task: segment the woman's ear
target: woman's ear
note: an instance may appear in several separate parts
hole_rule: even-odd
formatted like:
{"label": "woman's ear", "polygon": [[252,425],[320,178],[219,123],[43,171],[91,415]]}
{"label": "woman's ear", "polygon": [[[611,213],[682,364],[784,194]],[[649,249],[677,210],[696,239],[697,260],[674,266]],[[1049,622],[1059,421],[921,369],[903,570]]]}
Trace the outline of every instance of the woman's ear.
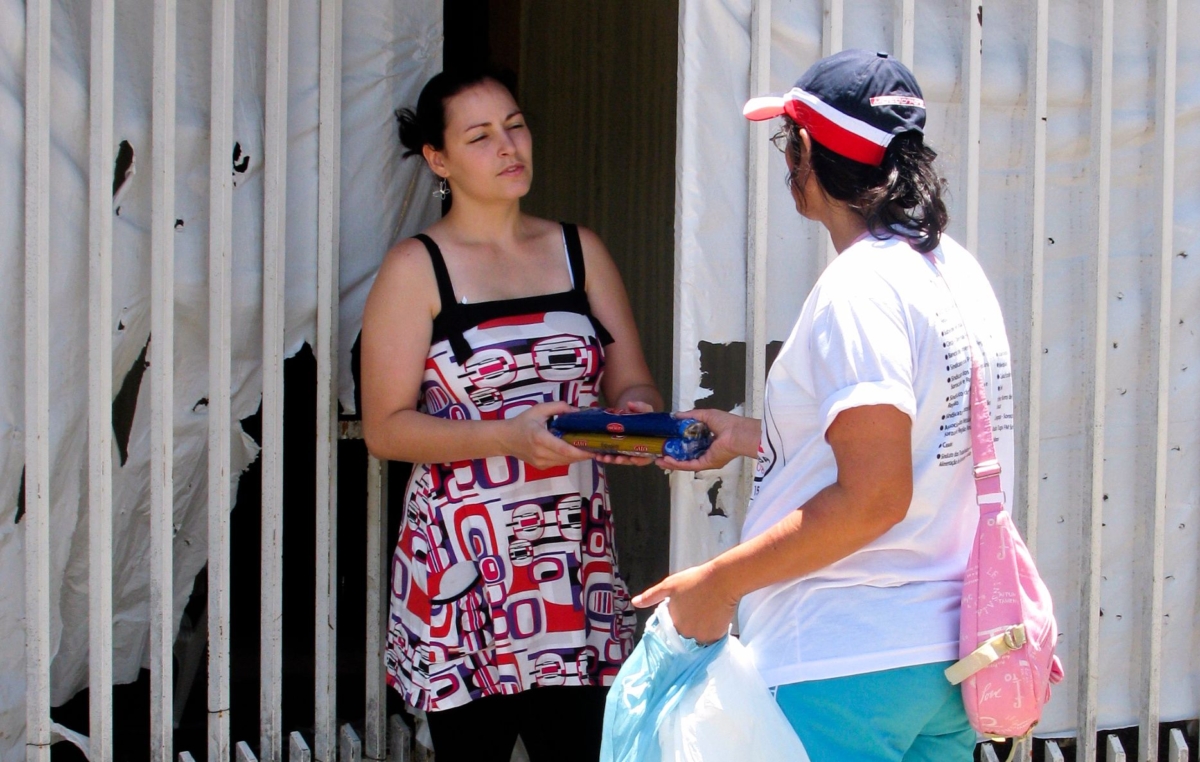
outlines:
{"label": "woman's ear", "polygon": [[812,146],[811,137],[806,128],[801,127],[797,131],[797,135],[803,146],[804,150],[803,156],[807,157],[811,156]]}
{"label": "woman's ear", "polygon": [[444,179],[449,177],[449,171],[445,164],[443,152],[436,150],[428,143],[423,146],[422,151],[423,156],[431,170],[437,175]]}
{"label": "woman's ear", "polygon": [[804,127],[798,127],[796,131],[796,136],[804,150],[800,156],[800,161],[812,163],[812,137]]}

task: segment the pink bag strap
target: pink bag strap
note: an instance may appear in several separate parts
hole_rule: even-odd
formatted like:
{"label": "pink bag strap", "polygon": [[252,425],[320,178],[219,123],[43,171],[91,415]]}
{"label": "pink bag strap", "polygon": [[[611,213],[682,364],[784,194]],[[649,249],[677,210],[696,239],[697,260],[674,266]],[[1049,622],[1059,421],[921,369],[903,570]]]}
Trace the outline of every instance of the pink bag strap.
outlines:
{"label": "pink bag strap", "polygon": [[968,340],[972,343],[971,353],[972,359],[970,391],[972,449],[976,493],[981,515],[1001,509],[1007,500],[1000,481],[1001,467],[996,455],[989,406],[972,340],[968,334]]}
{"label": "pink bag strap", "polygon": [[967,342],[971,360],[970,387],[969,392],[973,469],[976,494],[981,516],[1001,509],[1007,500],[1000,481],[1001,468],[996,454],[989,406],[977,354],[975,340],[968,327],[950,285],[932,252],[926,255],[945,285],[960,315],[967,338]]}

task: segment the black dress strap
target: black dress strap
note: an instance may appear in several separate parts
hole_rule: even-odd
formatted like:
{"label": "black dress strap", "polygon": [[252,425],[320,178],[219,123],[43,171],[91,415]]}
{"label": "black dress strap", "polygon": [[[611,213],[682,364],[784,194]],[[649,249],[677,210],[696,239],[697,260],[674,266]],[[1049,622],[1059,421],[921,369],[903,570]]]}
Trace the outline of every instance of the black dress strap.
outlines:
{"label": "black dress strap", "polygon": [[561,222],[571,272],[573,289],[582,299],[586,316],[590,321],[597,336],[604,346],[613,343],[614,339],[604,326],[592,313],[586,293],[586,274],[581,241],[577,225],[571,223]]}
{"label": "black dress strap", "polygon": [[563,222],[562,225],[565,244],[572,277],[572,287],[575,291],[584,292],[586,288],[586,276],[583,252],[577,224]]}
{"label": "black dress strap", "polygon": [[449,306],[457,303],[451,280],[440,247],[427,234],[419,233],[413,237],[423,243],[429,254],[437,282],[441,304],[441,309],[444,313]]}
{"label": "black dress strap", "polygon": [[435,326],[444,329],[456,361],[461,365],[474,353],[464,336],[464,327],[461,312],[443,256],[436,242],[426,234],[416,234],[415,238],[423,243],[429,254],[437,283],[441,305],[439,313],[434,319]]}

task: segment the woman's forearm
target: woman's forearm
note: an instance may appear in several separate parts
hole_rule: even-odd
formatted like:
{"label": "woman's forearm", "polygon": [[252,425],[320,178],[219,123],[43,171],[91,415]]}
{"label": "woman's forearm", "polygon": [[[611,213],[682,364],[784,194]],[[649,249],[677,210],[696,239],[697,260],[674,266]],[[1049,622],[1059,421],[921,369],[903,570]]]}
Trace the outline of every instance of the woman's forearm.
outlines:
{"label": "woman's forearm", "polygon": [[735,599],[773,584],[808,575],[854,553],[881,536],[903,517],[903,511],[885,508],[851,493],[836,482],[822,490],[797,510],[762,534],[727,551],[710,562],[716,583]]}
{"label": "woman's forearm", "polygon": [[375,458],[418,463],[446,463],[508,454],[511,449],[507,441],[509,425],[507,421],[457,421],[440,418],[415,410],[408,409],[397,411],[381,421],[369,426],[364,423],[364,436],[369,451]]}

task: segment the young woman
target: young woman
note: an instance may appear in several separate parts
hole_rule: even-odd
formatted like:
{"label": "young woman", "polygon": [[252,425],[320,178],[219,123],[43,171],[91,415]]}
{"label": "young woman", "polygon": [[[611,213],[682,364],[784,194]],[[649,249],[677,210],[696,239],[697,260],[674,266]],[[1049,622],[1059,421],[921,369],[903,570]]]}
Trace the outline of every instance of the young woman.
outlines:
{"label": "young woman", "polygon": [[751,120],[783,116],[783,130],[774,138],[785,154],[789,186],[798,212],[823,224],[839,253],[817,282],[769,374],[763,422],[716,411],[693,411],[719,434],[703,461],[663,465],[694,470],[719,467],[737,456],[757,457],[754,490],[740,545],[700,566],[675,574],[634,600],[636,606],[651,606],[667,597],[679,632],[708,642],[725,634],[736,610],[742,637],[814,762],[970,761],[975,740],[958,687],[950,685],[942,670],[957,659],[962,581],[979,513],[973,483],[968,398],[972,349],[982,366],[1006,492],[1012,495],[1013,445],[1011,368],[1004,323],[992,288],[974,258],[945,235],[947,215],[932,152],[923,141],[925,110],[921,92],[909,69],[886,55],[852,49],[816,63],[786,96],[753,99],[744,111]]}
{"label": "young woman", "polygon": [[363,427],[368,448],[375,457],[415,463],[405,496],[406,512],[394,558],[387,663],[389,682],[410,705],[426,710],[438,760],[508,761],[519,733],[533,760],[596,760],[607,687],[631,648],[634,622],[625,585],[618,575],[604,466],[547,432],[548,417],[605,400],[609,405],[641,412],[663,405],[647,368],[620,275],[601,241],[589,230],[527,216],[519,208],[533,177],[531,134],[510,89],[492,74],[444,72],[429,80],[414,110],[399,111],[401,139],[411,155],[420,153],[451,200],[450,212],[420,235],[397,244],[386,256],[366,304],[362,338]]}

